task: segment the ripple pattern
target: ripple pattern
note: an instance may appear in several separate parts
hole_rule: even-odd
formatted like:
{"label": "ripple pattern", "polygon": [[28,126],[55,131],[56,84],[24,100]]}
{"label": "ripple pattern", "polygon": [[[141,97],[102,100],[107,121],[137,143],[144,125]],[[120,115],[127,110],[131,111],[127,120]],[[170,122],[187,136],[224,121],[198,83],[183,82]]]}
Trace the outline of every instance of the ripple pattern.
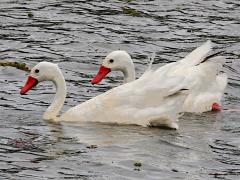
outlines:
{"label": "ripple pattern", "polygon": [[[197,46],[210,39],[215,43],[216,49],[223,51],[228,60],[223,71],[229,74],[229,84],[223,101],[224,109],[234,109],[239,108],[240,96],[239,92],[240,84],[240,4],[239,0],[204,0],[200,1],[188,0],[138,0],[46,0],[1,0],[0,7],[0,60],[9,60],[23,62],[31,66],[42,61],[47,61],[58,63],[67,80],[68,92],[66,103],[63,111],[122,83],[122,76],[117,73],[112,73],[101,85],[93,86],[89,82],[96,72],[102,60],[109,52],[119,49],[128,51],[134,60],[138,78],[145,70],[151,53],[156,52],[155,68],[180,59]],[[240,171],[240,143],[239,139],[240,131],[239,112],[224,111],[218,114],[206,113],[199,115],[186,114],[180,121],[181,131],[173,131],[145,128],[133,126],[115,126],[103,124],[86,124],[82,125],[70,124],[52,124],[42,120],[42,114],[49,104],[54,93],[52,83],[43,83],[33,90],[26,96],[20,96],[19,91],[27,76],[25,72],[10,68],[0,67],[0,178],[5,179],[112,179],[185,179],[239,179]],[[134,167],[134,163],[138,161],[142,163],[142,167]]]}

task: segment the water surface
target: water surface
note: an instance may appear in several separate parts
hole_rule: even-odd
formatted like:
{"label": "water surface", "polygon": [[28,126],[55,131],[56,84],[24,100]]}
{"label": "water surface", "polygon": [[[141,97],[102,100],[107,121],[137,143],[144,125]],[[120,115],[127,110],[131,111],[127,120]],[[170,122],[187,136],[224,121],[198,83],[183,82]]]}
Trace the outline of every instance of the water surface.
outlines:
{"label": "water surface", "polygon": [[[147,67],[148,59],[152,52],[156,52],[155,68],[170,62],[179,60],[196,47],[200,45],[208,39],[214,41],[216,50],[223,50],[228,61],[223,70],[229,74],[229,83],[223,101],[224,109],[239,108],[240,66],[239,60],[240,34],[240,4],[239,0],[205,1],[181,0],[153,0],[149,1],[121,0],[116,1],[88,0],[34,0],[30,1],[8,0],[1,0],[0,7],[0,59],[24,62],[31,66],[43,61],[58,63],[66,78],[68,89],[68,95],[63,111],[112,88],[122,83],[122,75],[118,73],[112,73],[100,85],[92,86],[89,82],[96,72],[103,57],[113,50],[121,49],[129,52],[134,61],[138,78]],[[29,92],[27,96],[19,96],[19,90],[26,80],[27,73],[11,68],[0,68],[0,174],[1,179],[99,179],[235,179],[239,179],[240,171],[240,125],[239,118],[240,112],[223,111],[219,113],[206,113],[199,115],[186,114],[179,120],[180,129],[176,131],[165,130],[154,128],[145,128],[137,126],[120,126],[94,123],[76,124],[72,123],[54,124],[42,120],[42,114],[49,104],[54,94],[54,89],[51,83],[43,83]],[[142,167],[135,167],[134,162],[142,162]]]}

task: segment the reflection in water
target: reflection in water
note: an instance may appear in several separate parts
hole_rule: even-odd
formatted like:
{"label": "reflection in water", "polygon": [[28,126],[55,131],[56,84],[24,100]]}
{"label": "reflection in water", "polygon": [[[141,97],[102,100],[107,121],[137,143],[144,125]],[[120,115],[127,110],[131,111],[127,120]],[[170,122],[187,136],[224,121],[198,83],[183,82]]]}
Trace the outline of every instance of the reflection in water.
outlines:
{"label": "reflection in water", "polygon": [[[112,73],[101,85],[91,86],[90,80],[96,72],[101,61],[109,52],[119,49],[129,51],[134,61],[138,78],[145,71],[148,61],[148,56],[153,52],[157,52],[153,67],[158,67],[166,63],[178,60],[184,56],[207,39],[211,39],[215,44],[218,50],[223,50],[228,60],[224,70],[231,78],[223,102],[224,111],[220,113],[206,113],[198,115],[186,114],[179,120],[180,130],[173,131],[135,126],[121,126],[105,124],[89,123],[78,124],[70,123],[54,124],[42,120],[42,114],[48,106],[54,93],[53,85],[47,83],[41,84],[34,90],[26,96],[19,97],[19,90],[25,81],[27,73],[11,68],[0,68],[0,122],[0,178],[5,179],[133,179],[208,179],[214,178],[225,179],[239,179],[240,172],[239,145],[240,126],[238,116],[240,112],[228,109],[239,109],[239,76],[240,72],[239,63],[239,16],[240,8],[238,0],[206,1],[196,2],[191,0],[169,1],[98,1],[49,1],[43,0],[26,2],[22,1],[10,1],[2,0],[0,6],[1,29],[0,54],[1,60],[7,60],[23,62],[31,67],[41,61],[57,62],[63,71],[67,81],[68,91],[67,100],[63,111],[122,83],[122,76],[117,73]],[[142,166],[137,169],[133,166],[135,162],[141,162]]]}

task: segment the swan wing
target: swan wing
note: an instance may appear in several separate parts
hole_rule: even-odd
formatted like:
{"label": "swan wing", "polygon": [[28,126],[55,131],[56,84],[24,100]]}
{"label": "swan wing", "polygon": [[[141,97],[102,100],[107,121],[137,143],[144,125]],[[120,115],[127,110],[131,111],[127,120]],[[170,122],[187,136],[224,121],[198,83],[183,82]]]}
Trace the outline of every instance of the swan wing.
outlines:
{"label": "swan wing", "polygon": [[199,112],[199,113],[207,111],[211,111],[213,103],[217,103],[220,104],[220,102],[224,93],[224,91],[227,85],[227,75],[224,73],[221,74],[220,72],[225,61],[226,61],[224,57],[219,56],[210,59],[207,61],[196,66],[195,67],[189,75],[191,76],[191,74],[196,76],[192,81],[192,86],[191,91],[185,101],[184,106],[184,111],[189,112]]}
{"label": "swan wing", "polygon": [[[61,118],[65,121],[84,121],[105,122],[127,124],[136,124],[144,126],[149,126],[153,120],[153,125],[161,125],[173,128],[177,128],[177,120],[180,115],[184,101],[188,93],[182,91],[183,84],[178,90],[174,85],[182,79],[181,77],[171,77],[170,79],[155,77],[154,71],[152,71],[135,81],[114,88],[81,104],[70,109]],[[148,77],[147,80],[144,78]]]}
{"label": "swan wing", "polygon": [[201,63],[208,54],[210,51],[211,53],[212,47],[212,42],[209,40],[201,46],[197,48],[190,53],[183,59],[181,61],[190,65],[196,65],[200,63]]}

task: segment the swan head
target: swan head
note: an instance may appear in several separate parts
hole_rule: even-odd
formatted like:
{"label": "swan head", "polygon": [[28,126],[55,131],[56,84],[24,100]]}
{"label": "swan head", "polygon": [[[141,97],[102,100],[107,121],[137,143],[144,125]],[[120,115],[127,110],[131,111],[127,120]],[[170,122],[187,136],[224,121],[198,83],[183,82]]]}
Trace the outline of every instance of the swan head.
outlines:
{"label": "swan head", "polygon": [[55,79],[59,73],[60,70],[59,69],[57,65],[49,62],[41,62],[32,68],[29,76],[25,84],[22,88],[20,92],[21,95],[26,94],[26,93],[40,82],[45,81],[55,81]]}
{"label": "swan head", "polygon": [[121,71],[124,73],[128,71],[126,70],[130,67],[134,69],[133,61],[132,60],[129,54],[125,51],[117,50],[119,51],[114,51],[107,55],[104,59],[96,76],[92,79],[91,83],[94,84],[98,84],[106,75],[112,71]]}

